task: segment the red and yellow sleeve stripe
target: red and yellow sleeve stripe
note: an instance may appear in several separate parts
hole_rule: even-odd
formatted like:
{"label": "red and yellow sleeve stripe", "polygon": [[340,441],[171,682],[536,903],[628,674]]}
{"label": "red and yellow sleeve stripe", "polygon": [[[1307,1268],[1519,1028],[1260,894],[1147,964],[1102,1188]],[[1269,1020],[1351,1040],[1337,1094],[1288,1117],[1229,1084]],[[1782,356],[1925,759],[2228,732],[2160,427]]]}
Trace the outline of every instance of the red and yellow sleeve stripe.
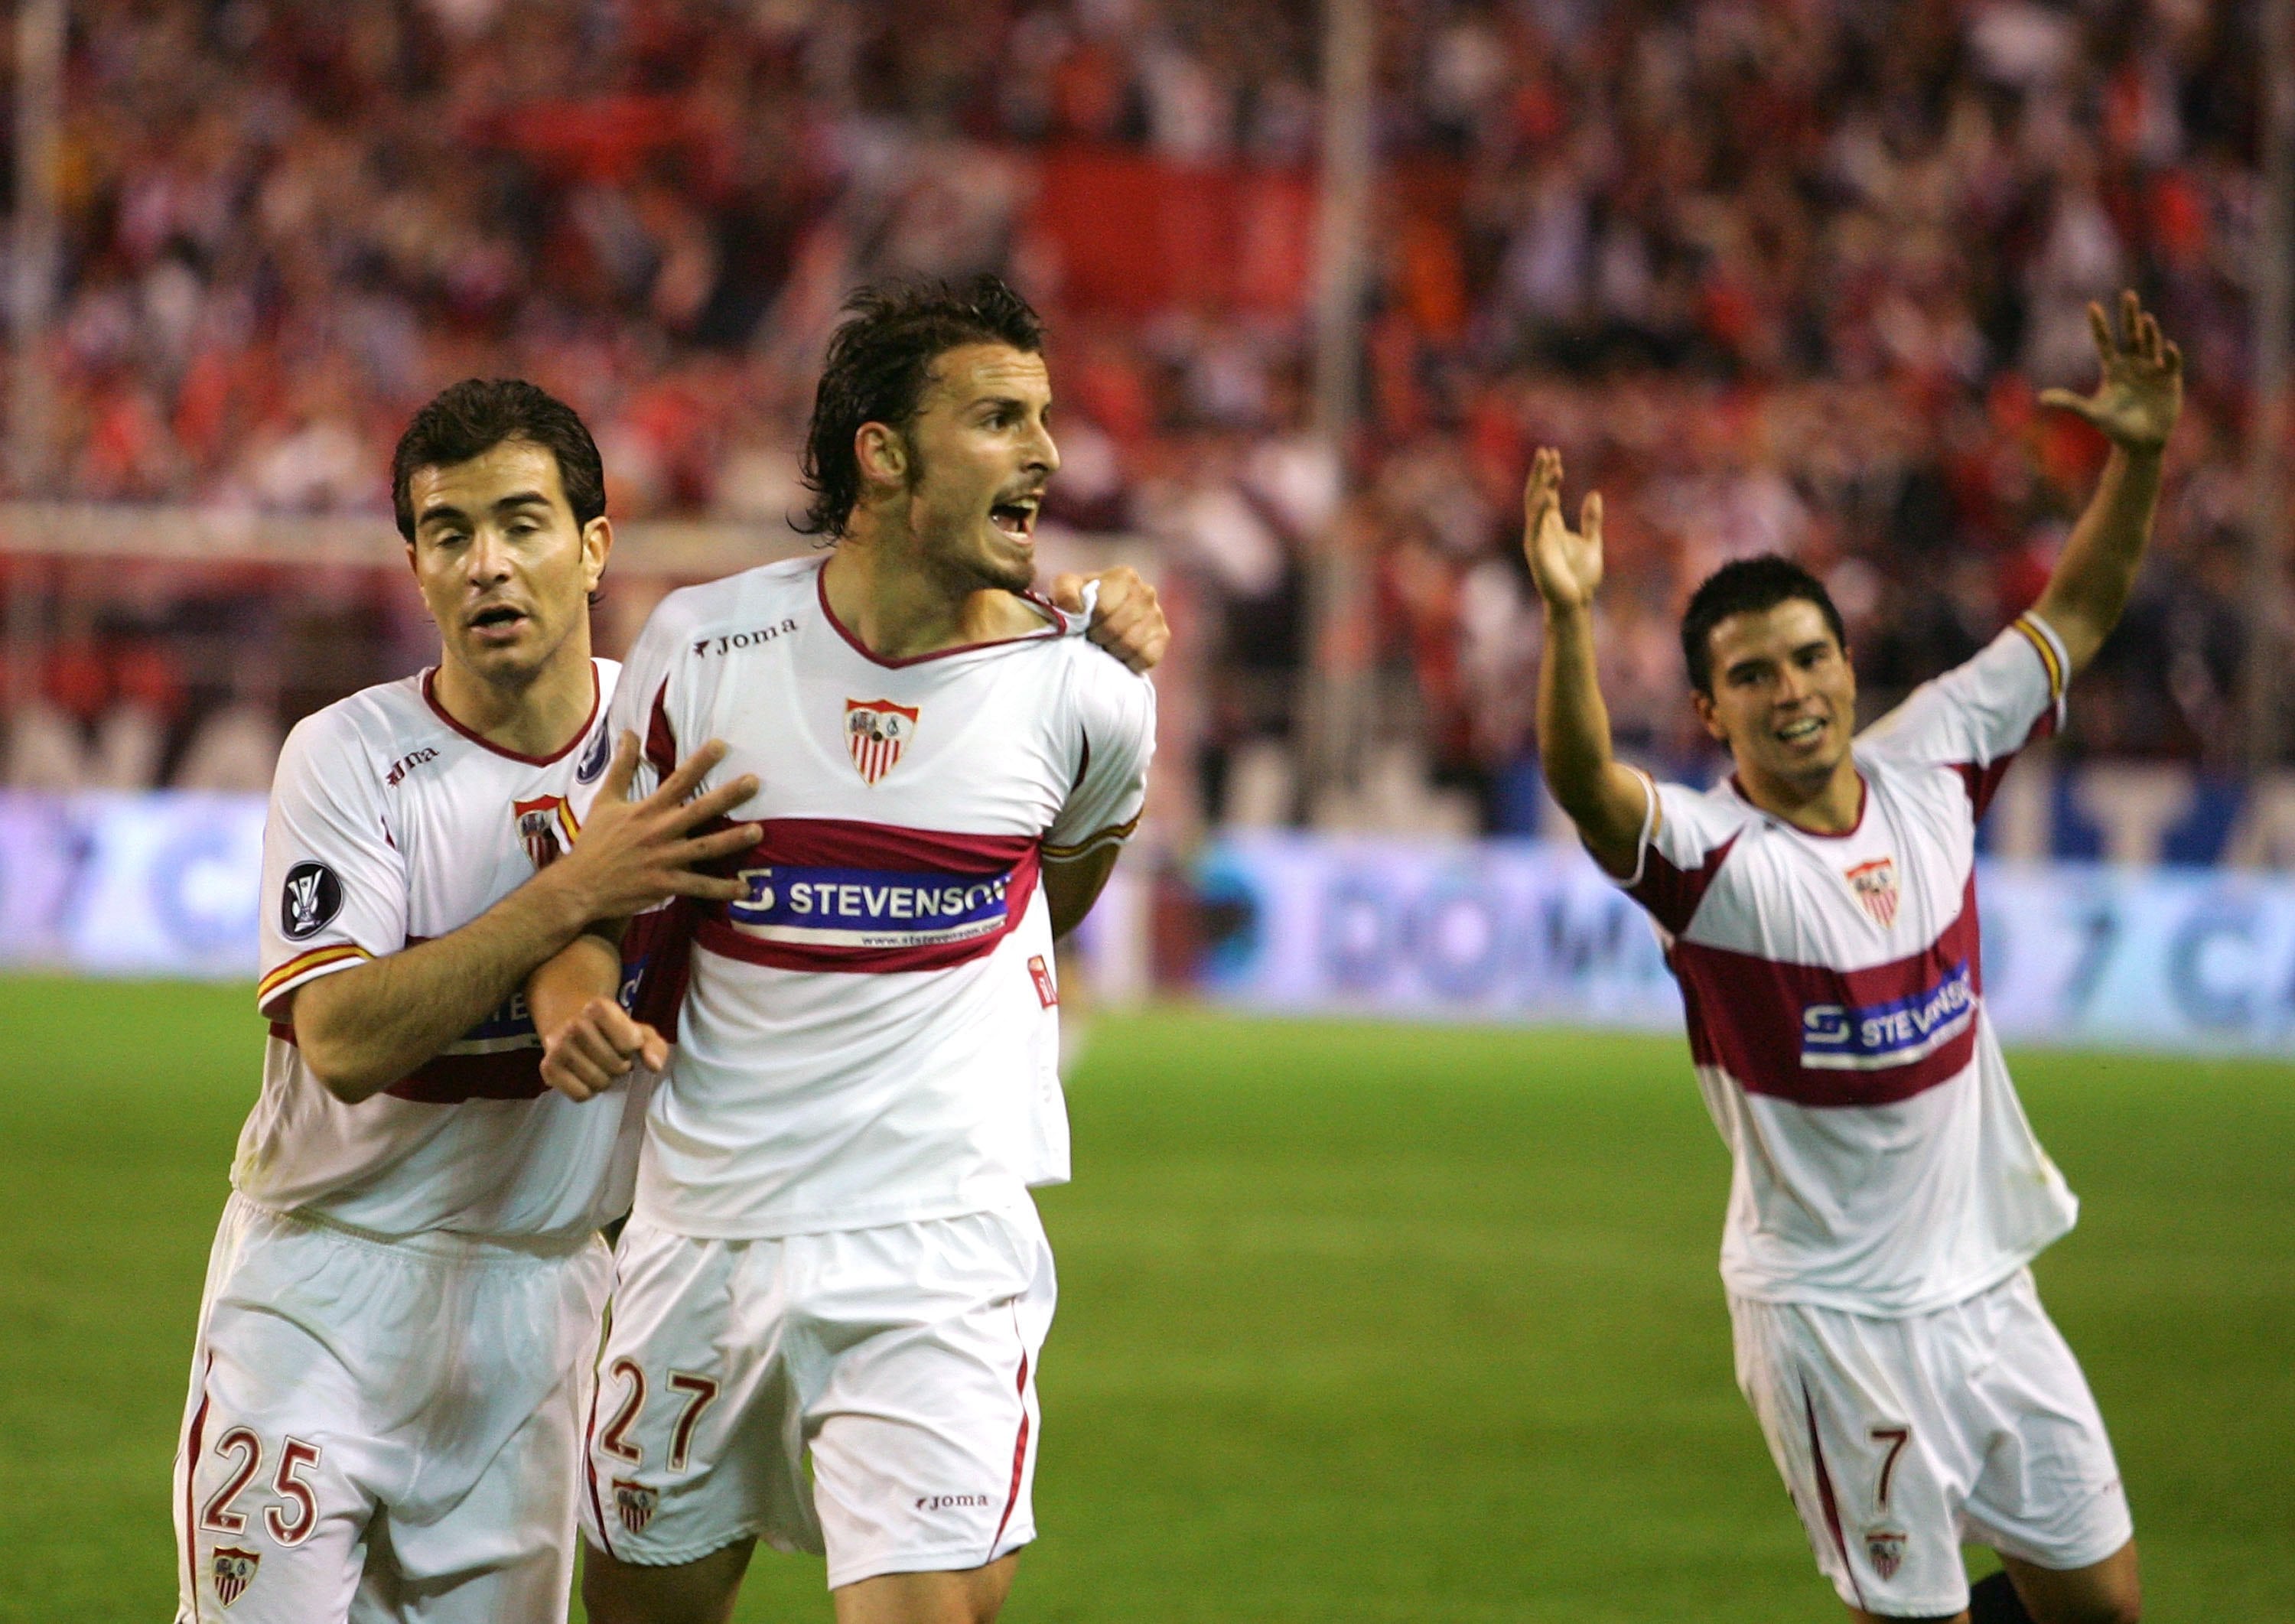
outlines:
{"label": "red and yellow sleeve stripe", "polygon": [[1073,845],[1058,845],[1048,843],[1041,848],[1043,861],[1057,862],[1073,861],[1110,845],[1123,843],[1130,838],[1140,823],[1140,815],[1137,815],[1124,823],[1107,827]]}
{"label": "red and yellow sleeve stripe", "polygon": [[314,971],[329,967],[372,959],[372,955],[363,949],[349,943],[337,943],[311,950],[279,966],[264,976],[258,983],[257,997],[258,1008],[265,1006],[282,988]]}
{"label": "red and yellow sleeve stripe", "polygon": [[2051,701],[2061,702],[2068,682],[2064,657],[2052,629],[2029,611],[2013,622],[2015,629],[2026,638],[2040,658],[2047,675]]}

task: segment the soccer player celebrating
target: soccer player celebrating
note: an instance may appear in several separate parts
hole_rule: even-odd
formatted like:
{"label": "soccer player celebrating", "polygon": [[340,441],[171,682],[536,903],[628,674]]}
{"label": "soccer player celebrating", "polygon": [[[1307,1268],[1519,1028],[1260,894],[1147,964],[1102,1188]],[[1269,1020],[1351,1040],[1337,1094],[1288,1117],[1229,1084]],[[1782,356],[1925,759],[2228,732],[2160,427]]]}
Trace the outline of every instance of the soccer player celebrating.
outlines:
{"label": "soccer player celebrating", "polygon": [[341,700],[296,726],[278,765],[265,834],[260,1008],[272,1023],[260,1097],[242,1132],[208,1272],[176,1481],[182,1620],[339,1620],[347,1616],[504,1621],[562,1617],[569,1579],[580,1374],[611,1275],[598,1227],[626,1208],[638,1119],[620,1096],[588,1106],[547,1090],[519,983],[603,905],[731,894],[739,885],[693,871],[753,831],[693,832],[741,799],[740,781],[687,802],[717,751],[705,747],[641,804],[624,800],[637,751],[611,752],[603,718],[617,667],[591,657],[587,603],[612,549],[598,452],[576,413],[531,384],[471,381],[447,389],[413,418],[393,459],[394,507],[417,583],[442,636],[437,668]]}
{"label": "soccer player celebrating", "polygon": [[[576,412],[528,383],[470,380],[446,390],[414,417],[393,459],[394,506],[416,581],[442,638],[435,670],[359,693],[300,722],[280,760],[267,822],[260,1007],[272,1024],[260,1098],[243,1130],[208,1278],[175,1484],[183,1621],[230,1618],[286,1624],[418,1618],[441,1624],[548,1624],[568,1604],[585,1374],[612,1269],[598,1227],[628,1211],[641,1113],[639,1089],[596,1100],[547,1089],[520,983],[593,918],[678,898],[731,901],[747,886],[697,869],[755,842],[755,825],[698,833],[755,788],[745,777],[695,796],[721,747],[705,743],[641,802],[625,799],[639,752],[605,726],[619,667],[592,657],[587,608],[613,545],[598,450]],[[1129,613],[1131,637],[1160,638],[1151,597],[1122,576],[1101,584]]]}
{"label": "soccer player celebrating", "polygon": [[[1693,595],[1681,630],[1696,713],[1736,764],[1728,781],[1705,793],[1654,780],[1615,760],[1596,673],[1592,601],[1603,573],[1600,497],[1589,495],[1575,535],[1561,518],[1559,455],[1540,452],[1527,485],[1525,544],[1548,628],[1539,698],[1544,771],[1593,856],[1654,916],[1681,989],[1697,1078],[1735,1163],[1721,1264],[1733,1316],[1738,1375],[1825,1573],[1855,1618],[2132,1624],[2140,1606],[2131,1519],[2103,1422],[2075,1359],[2038,1302],[2027,1263],[2073,1224],[2077,1203],[2027,1125],[1983,1005],[1972,850],[1976,822],[2018,749],[2059,725],[2067,681],[2090,659],[2121,615],[2148,537],[2181,392],[2181,356],[2128,293],[2117,339],[2101,309],[2091,310],[2104,378],[2091,397],[2049,390],[2044,403],[2077,412],[2110,438],[2110,461],[2038,602],[1983,650],[1858,736],[1842,619],[1815,577],[1775,556],[1726,565]],[[1958,1551],[1963,1538],[1993,1546],[2007,1569],[1969,1591]]]}
{"label": "soccer player celebrating", "polygon": [[[584,1600],[598,1624],[726,1620],[756,1540],[825,1553],[837,1616],[846,1624],[992,1620],[1033,1530],[1030,1493],[1039,1430],[1034,1373],[1054,1306],[1053,1263],[1027,1190],[1067,1177],[1067,1130],[1058,1082],[1055,939],[1084,917],[1139,815],[1154,730],[1153,690],[1084,644],[1070,618],[1032,593],[1034,517],[1058,459],[1038,317],[1002,282],[862,292],[830,345],[805,452],[813,523],[835,549],[671,595],[641,635],[614,708],[662,771],[698,738],[728,741],[721,774],[752,774],[764,787],[739,812],[764,831],[737,864],[745,894],[697,911],[675,1055],[649,1110],[634,1212],[624,1236],[591,1433]],[[613,1002],[617,950],[592,935],[554,960],[531,986],[551,1073],[573,1088],[603,1087],[662,1041]]]}

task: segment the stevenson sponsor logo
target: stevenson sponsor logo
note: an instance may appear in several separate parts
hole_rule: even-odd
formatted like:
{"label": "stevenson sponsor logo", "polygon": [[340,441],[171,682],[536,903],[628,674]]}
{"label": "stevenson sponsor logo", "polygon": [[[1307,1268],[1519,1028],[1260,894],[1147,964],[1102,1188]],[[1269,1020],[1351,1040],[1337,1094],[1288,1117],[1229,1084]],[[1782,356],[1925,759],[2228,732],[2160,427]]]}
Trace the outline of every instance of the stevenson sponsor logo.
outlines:
{"label": "stevenson sponsor logo", "polygon": [[750,886],[747,897],[727,905],[727,917],[742,933],[764,940],[837,946],[906,947],[962,941],[1002,931],[1008,921],[1011,870],[986,877],[891,871],[841,867],[777,865],[740,869],[738,876]]}
{"label": "stevenson sponsor logo", "polygon": [[1960,1034],[1973,1018],[1977,1002],[1971,964],[1964,959],[1929,991],[1866,1007],[1825,1003],[1805,1006],[1802,1013],[1801,1064],[1807,1069],[1881,1070],[1907,1065],[1928,1056]]}

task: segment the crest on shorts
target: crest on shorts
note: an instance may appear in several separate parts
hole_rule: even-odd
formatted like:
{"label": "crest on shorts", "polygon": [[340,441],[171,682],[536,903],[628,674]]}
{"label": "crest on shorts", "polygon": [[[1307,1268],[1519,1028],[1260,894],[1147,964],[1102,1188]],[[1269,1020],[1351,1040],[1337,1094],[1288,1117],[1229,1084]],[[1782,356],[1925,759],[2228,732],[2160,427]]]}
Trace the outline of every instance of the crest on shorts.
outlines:
{"label": "crest on shorts", "polygon": [[1904,1532],[1883,1529],[1869,1530],[1865,1537],[1868,1559],[1873,1569],[1883,1580],[1892,1579],[1902,1564],[1908,1537]]}
{"label": "crest on shorts", "polygon": [[657,1509],[659,1496],[657,1489],[626,1479],[617,1478],[611,1481],[617,1517],[626,1530],[633,1535],[642,1533]]}
{"label": "crest on shorts", "polygon": [[888,700],[863,701],[846,699],[845,723],[849,749],[855,766],[865,782],[873,786],[895,766],[918,726],[919,708],[896,705]]}
{"label": "crest on shorts", "polygon": [[1891,926],[1896,914],[1899,895],[1893,857],[1884,856],[1861,863],[1845,871],[1844,877],[1868,915],[1884,930]]}
{"label": "crest on shorts", "polygon": [[212,1554],[210,1569],[216,1596],[221,1605],[227,1609],[244,1593],[256,1576],[261,1559],[260,1554],[251,1550],[225,1546],[216,1547]]}
{"label": "crest on shorts", "polygon": [[569,849],[578,828],[567,798],[560,795],[513,803],[513,816],[520,840],[537,873]]}

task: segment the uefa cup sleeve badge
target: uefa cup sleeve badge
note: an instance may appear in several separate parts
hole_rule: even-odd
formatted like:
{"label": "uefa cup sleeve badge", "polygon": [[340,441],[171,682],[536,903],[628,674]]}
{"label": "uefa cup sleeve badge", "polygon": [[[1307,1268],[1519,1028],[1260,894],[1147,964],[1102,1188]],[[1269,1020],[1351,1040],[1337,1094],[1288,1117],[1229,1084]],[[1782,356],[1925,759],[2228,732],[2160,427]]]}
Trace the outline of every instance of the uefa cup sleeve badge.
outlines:
{"label": "uefa cup sleeve badge", "polygon": [[285,877],[281,902],[280,925],[282,935],[296,941],[306,939],[332,921],[341,910],[344,894],[340,880],[328,866],[312,860],[293,864]]}
{"label": "uefa cup sleeve badge", "polygon": [[845,722],[849,750],[855,766],[865,782],[873,786],[896,765],[916,730],[920,710],[897,705],[888,700],[863,701],[846,699]]}
{"label": "uefa cup sleeve badge", "polygon": [[537,873],[568,850],[579,828],[565,796],[552,796],[513,803],[513,815],[519,838]]}

